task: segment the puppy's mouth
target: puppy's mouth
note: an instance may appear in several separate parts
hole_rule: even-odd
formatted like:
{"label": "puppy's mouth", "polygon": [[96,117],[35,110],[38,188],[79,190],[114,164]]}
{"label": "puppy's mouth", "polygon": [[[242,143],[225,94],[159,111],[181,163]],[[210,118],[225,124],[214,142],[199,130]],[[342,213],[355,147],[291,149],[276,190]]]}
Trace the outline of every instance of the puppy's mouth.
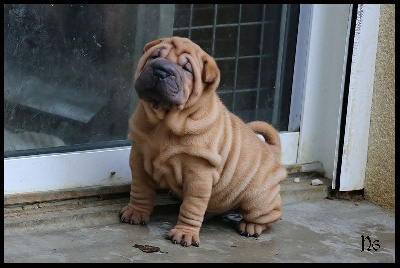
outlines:
{"label": "puppy's mouth", "polygon": [[167,110],[178,109],[182,109],[184,105],[183,92],[183,81],[181,72],[177,65],[165,59],[160,58],[153,60],[147,64],[135,82],[135,90],[137,91],[139,98],[151,104],[154,110],[155,109],[163,108]]}

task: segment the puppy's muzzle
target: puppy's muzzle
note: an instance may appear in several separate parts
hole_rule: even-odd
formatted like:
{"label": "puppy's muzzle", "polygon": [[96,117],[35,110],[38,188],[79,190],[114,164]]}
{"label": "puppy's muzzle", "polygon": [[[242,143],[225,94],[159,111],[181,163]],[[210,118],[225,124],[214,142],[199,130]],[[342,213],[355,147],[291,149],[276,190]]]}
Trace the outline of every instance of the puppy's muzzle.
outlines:
{"label": "puppy's muzzle", "polygon": [[152,60],[149,64],[147,64],[135,82],[135,88],[140,98],[152,104],[155,109],[161,106],[167,109],[172,109],[177,107],[182,104],[182,89],[183,85],[182,72],[177,64],[161,58]]}

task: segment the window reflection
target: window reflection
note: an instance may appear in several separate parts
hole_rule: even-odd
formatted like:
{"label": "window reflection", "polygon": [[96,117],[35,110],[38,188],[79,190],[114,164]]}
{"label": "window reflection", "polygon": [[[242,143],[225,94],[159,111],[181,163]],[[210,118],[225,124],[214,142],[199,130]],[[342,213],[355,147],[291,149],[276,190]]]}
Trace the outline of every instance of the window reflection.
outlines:
{"label": "window reflection", "polygon": [[[134,51],[138,49],[135,45],[135,15],[138,9],[135,5],[5,5],[4,32],[4,47],[5,139],[5,151],[101,142],[119,140],[126,140],[128,118],[136,101],[132,89],[134,66]],[[18,146],[13,146],[11,140],[19,141]]]}

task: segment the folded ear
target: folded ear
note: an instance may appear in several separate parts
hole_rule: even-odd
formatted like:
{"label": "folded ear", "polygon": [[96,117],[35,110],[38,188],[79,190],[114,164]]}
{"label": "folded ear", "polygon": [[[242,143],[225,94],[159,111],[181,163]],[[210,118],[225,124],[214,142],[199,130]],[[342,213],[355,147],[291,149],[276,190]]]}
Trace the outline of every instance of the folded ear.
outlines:
{"label": "folded ear", "polygon": [[203,68],[202,79],[204,82],[211,83],[217,80],[218,79],[219,80],[220,75],[220,71],[214,59],[213,58],[208,56],[203,59]]}
{"label": "folded ear", "polygon": [[145,45],[143,49],[143,53],[144,53],[150,48],[162,42],[164,40],[162,39],[157,39],[159,40],[155,40],[150,42]]}

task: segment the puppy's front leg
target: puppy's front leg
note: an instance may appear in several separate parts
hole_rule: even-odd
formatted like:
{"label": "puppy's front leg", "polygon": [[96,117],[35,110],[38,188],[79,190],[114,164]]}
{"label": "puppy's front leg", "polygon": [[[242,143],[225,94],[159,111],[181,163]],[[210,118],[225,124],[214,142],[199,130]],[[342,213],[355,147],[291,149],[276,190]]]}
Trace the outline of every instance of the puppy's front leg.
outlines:
{"label": "puppy's front leg", "polygon": [[167,238],[172,240],[173,243],[179,243],[184,246],[191,246],[189,245],[199,246],[200,241],[199,237],[199,233],[211,194],[212,186],[214,177],[218,175],[216,170],[205,160],[196,158],[191,161],[185,160],[183,171],[183,198],[177,223],[175,227],[169,231]]}
{"label": "puppy's front leg", "polygon": [[143,156],[135,151],[132,146],[130,157],[130,166],[132,174],[132,178],[130,196],[130,201],[128,205],[123,208],[120,212],[120,218],[122,222],[126,222],[132,224],[138,224],[145,225],[148,223],[151,212],[152,214],[154,201],[156,194],[156,184],[154,180],[147,173],[144,168],[144,163]]}

